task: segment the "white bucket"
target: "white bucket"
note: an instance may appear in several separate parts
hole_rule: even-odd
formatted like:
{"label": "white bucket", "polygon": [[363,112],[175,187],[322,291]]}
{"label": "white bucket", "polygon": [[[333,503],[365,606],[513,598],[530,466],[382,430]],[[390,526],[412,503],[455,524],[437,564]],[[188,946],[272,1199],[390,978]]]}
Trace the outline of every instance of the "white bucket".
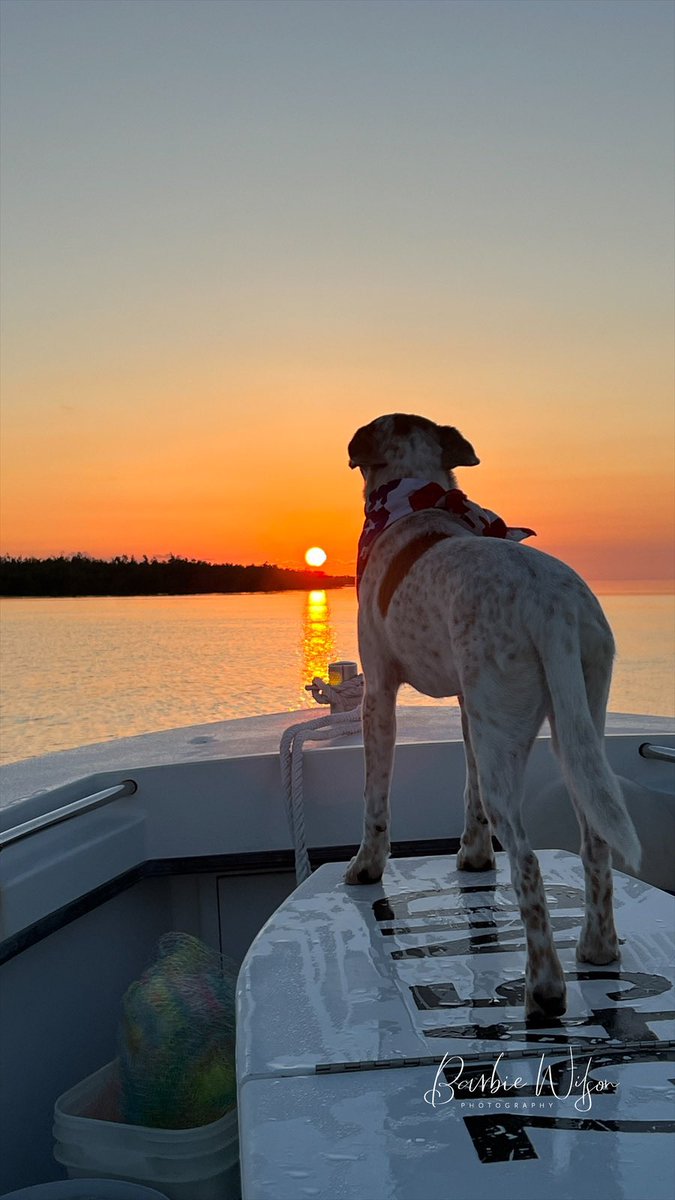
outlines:
{"label": "white bucket", "polygon": [[54,1112],[55,1159],[67,1168],[69,1178],[108,1177],[154,1186],[170,1200],[240,1200],[237,1113],[236,1108],[212,1124],[186,1129],[166,1130],[120,1123],[120,1089],[118,1063],[116,1059],[62,1095],[56,1102]]}

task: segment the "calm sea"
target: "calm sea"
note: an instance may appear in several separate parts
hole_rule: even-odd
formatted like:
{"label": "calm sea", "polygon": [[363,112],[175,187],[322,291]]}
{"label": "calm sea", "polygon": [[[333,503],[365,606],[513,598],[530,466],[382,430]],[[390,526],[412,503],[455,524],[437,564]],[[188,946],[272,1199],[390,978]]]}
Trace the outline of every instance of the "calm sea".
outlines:
{"label": "calm sea", "polygon": [[[0,762],[8,762],[84,744],[174,727],[313,706],[303,687],[317,674],[325,678],[328,661],[357,658],[355,594],[350,588],[334,591],[166,597],[3,600],[0,604],[2,699],[0,711]],[[595,585],[614,631],[619,650],[609,707],[614,711],[675,716],[675,600],[672,595],[612,594],[607,586]],[[406,687],[399,697],[403,704],[435,704]]]}

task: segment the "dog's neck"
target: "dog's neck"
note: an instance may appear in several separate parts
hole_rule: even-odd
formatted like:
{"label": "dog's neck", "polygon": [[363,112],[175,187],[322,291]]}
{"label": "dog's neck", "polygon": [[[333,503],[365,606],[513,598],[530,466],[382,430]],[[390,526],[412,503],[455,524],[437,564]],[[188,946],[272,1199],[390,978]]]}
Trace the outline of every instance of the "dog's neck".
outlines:
{"label": "dog's neck", "polygon": [[439,468],[433,469],[427,472],[424,468],[418,472],[415,468],[415,464],[406,464],[407,469],[399,464],[389,464],[363,469],[364,481],[363,497],[367,508],[369,497],[382,488],[389,486],[392,480],[397,483],[417,482],[420,486],[432,483],[436,484],[445,491],[457,488],[457,481],[454,473],[450,470]]}
{"label": "dog's neck", "polygon": [[453,486],[446,488],[437,482],[418,478],[400,478],[383,483],[369,492],[366,498],[364,527],[359,541],[357,565],[357,590],[374,543],[384,530],[399,520],[430,509],[441,509],[455,519],[463,529],[478,536],[487,536],[519,541],[534,535],[534,531],[527,528],[508,527],[497,514],[472,502],[455,486],[453,476]]}

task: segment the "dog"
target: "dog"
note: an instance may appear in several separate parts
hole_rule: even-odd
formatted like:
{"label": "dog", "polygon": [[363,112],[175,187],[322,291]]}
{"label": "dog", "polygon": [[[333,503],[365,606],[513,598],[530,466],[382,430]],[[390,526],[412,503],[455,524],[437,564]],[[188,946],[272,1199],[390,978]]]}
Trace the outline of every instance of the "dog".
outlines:
{"label": "dog", "polygon": [[523,777],[528,756],[545,716],[580,826],[585,885],[585,916],[577,947],[578,960],[604,965],[620,957],[614,921],[610,847],[634,870],[639,866],[640,845],[617,781],[604,756],[604,726],[615,644],[599,603],[582,579],[558,559],[517,543],[533,531],[508,529],[498,516],[473,504],[458,490],[452,468],[479,464],[473,447],[456,428],[413,415],[391,413],[359,429],[349,444],[349,466],[360,469],[365,481],[367,519],[358,549],[358,640],[364,678],[365,811],[363,840],[345,875],[347,884],[364,884],[380,880],[390,851],[389,793],[396,730],[395,709],[398,688],[404,682],[431,697],[459,696],[466,762],[465,819],[457,861],[459,870],[494,870],[491,828],[506,851],[526,937],[525,1005],[527,1017],[558,1016],[566,1011],[566,980],[555,948],[538,860],[529,844],[520,813]]}

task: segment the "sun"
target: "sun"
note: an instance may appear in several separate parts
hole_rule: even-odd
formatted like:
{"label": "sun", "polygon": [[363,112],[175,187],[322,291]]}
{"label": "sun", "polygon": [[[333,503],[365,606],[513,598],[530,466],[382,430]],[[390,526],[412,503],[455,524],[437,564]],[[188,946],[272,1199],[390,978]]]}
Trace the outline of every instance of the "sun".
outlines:
{"label": "sun", "polygon": [[315,567],[320,567],[326,562],[327,556],[326,552],[321,547],[313,546],[306,551],[305,556],[305,560],[308,565]]}

